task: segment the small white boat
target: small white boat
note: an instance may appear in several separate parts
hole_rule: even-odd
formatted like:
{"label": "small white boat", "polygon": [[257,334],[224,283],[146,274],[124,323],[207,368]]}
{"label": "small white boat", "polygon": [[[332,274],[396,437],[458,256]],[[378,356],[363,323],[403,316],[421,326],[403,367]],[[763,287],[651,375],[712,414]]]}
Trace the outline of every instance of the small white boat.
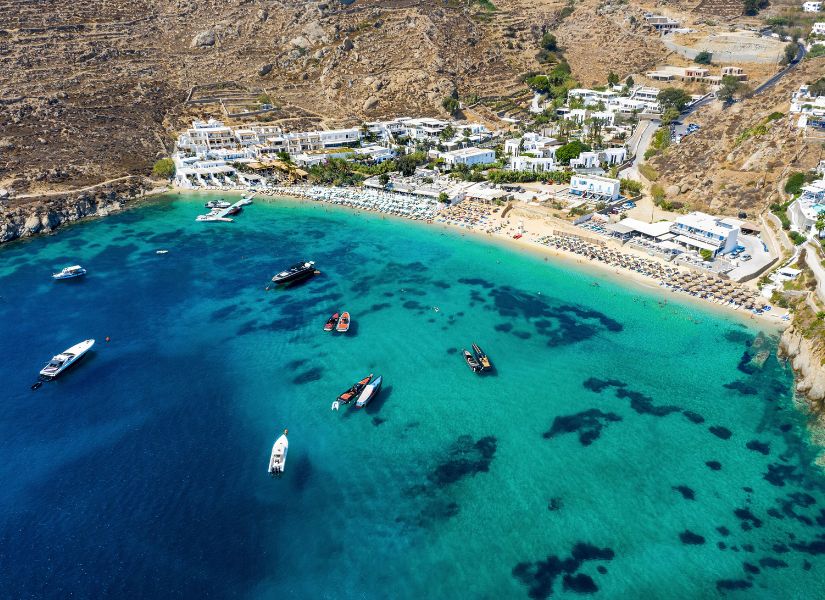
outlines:
{"label": "small white boat", "polygon": [[356,401],[355,408],[364,408],[377,394],[382,383],[382,376],[379,376],[374,379],[367,385],[366,385]]}
{"label": "small white boat", "polygon": [[40,375],[47,378],[52,379],[56,377],[71,365],[80,359],[95,343],[95,339],[88,339],[73,346],[61,353],[53,357],[45,367],[40,371]]}
{"label": "small white boat", "polygon": [[285,469],[285,464],[288,448],[288,441],[287,439],[288,429],[284,429],[283,433],[275,442],[273,446],[269,467],[269,473],[272,475],[280,475]]}
{"label": "small white boat", "polygon": [[66,267],[57,273],[52,274],[52,278],[55,280],[61,280],[74,278],[83,276],[88,272],[84,268],[79,265],[75,265]]}
{"label": "small white boat", "polygon": [[157,249],[156,254],[161,255],[168,253],[168,250],[158,250]]}

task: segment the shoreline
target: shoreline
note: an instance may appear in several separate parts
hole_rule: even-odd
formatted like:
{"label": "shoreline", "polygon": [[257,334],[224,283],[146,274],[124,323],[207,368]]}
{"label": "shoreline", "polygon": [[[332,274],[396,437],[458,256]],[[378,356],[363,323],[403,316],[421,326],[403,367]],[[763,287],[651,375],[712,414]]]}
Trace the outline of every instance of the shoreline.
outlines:
{"label": "shoreline", "polygon": [[[326,207],[331,206],[357,214],[363,212],[386,218],[393,218],[409,223],[415,223],[462,235],[469,234],[473,237],[518,252],[526,252],[538,258],[553,258],[588,275],[606,276],[608,281],[636,288],[659,297],[666,302],[672,299],[721,315],[734,318],[744,323],[757,322],[780,333],[790,325],[790,321],[783,321],[780,315],[772,312],[758,315],[747,310],[713,302],[665,287],[652,278],[637,272],[594,260],[589,260],[578,254],[550,247],[535,240],[526,234],[520,239],[514,239],[502,230],[494,233],[482,231],[471,225],[464,227],[444,221],[412,219],[364,207],[356,208],[343,204],[319,201],[293,192],[278,190],[256,193],[256,198],[293,201],[302,204],[313,204]],[[178,193],[182,195],[202,194],[246,195],[251,192],[244,190],[194,190],[174,188],[171,193]],[[522,218],[525,229],[536,224],[537,219]],[[583,232],[574,234],[591,240]],[[641,253],[623,251],[637,256]],[[653,260],[649,256],[644,259]]]}

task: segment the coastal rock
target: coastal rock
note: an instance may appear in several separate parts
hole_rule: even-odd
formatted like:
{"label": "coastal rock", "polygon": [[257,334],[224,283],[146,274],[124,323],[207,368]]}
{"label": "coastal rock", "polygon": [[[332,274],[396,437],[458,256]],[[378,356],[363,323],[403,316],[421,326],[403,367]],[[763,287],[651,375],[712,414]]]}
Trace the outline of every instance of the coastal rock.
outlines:
{"label": "coastal rock", "polygon": [[354,44],[351,39],[347,37],[342,44],[341,48],[346,52],[350,51],[354,48]]}
{"label": "coastal rock", "polygon": [[784,331],[780,340],[779,356],[788,358],[797,377],[796,391],[806,397],[811,408],[821,416],[825,413],[825,370],[823,366],[825,359],[820,350],[815,347],[812,341],[804,337],[802,333],[791,327]]}
{"label": "coastal rock", "polygon": [[200,32],[194,36],[190,44],[190,47],[195,48],[201,48],[214,46],[216,40],[215,31],[211,29]]}
{"label": "coastal rock", "polygon": [[370,96],[365,102],[363,106],[363,111],[369,111],[378,106],[379,100],[376,96]]}
{"label": "coastal rock", "polygon": [[65,223],[74,221],[90,216],[104,216],[120,210],[129,201],[138,197],[145,191],[153,187],[152,181],[140,177],[133,178],[115,183],[105,184],[93,189],[81,192],[70,192],[45,197],[13,207],[0,206],[0,243],[41,233],[51,232]]}
{"label": "coastal rock", "polygon": [[263,77],[267,75],[271,72],[273,68],[273,64],[269,63],[262,65],[258,70],[258,75]]}

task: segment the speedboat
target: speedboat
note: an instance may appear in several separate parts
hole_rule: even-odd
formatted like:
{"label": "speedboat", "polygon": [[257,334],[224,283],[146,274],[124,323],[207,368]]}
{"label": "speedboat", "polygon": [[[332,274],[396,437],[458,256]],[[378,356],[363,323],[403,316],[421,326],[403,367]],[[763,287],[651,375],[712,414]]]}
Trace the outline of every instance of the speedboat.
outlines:
{"label": "speedboat", "polygon": [[472,371],[477,373],[481,371],[483,366],[479,363],[476,359],[468,350],[464,349],[462,350],[465,361],[467,362],[467,364]]}
{"label": "speedboat", "polygon": [[350,326],[350,314],[347,312],[342,312],[340,319],[337,324],[336,329],[337,332],[347,332]]}
{"label": "speedboat", "polygon": [[164,250],[166,249],[162,250],[158,250],[157,249],[156,254],[161,255],[167,254],[168,252],[168,250]]}
{"label": "speedboat", "polygon": [[296,264],[277,274],[272,278],[272,282],[279,284],[287,283],[299,280],[309,276],[315,274],[314,261],[308,261]]}
{"label": "speedboat", "polygon": [[372,373],[355,384],[337,398],[337,402],[347,404],[359,395],[370,382],[372,379],[373,375]]}
{"label": "speedboat", "polygon": [[55,280],[61,280],[74,278],[83,276],[88,272],[84,268],[79,265],[75,265],[63,268],[60,272],[52,274],[52,278]]}
{"label": "speedboat", "polygon": [[332,331],[338,323],[339,319],[339,313],[336,313],[329,317],[329,318],[324,326],[324,331]]}
{"label": "speedboat", "polygon": [[285,469],[285,464],[288,448],[288,438],[287,440],[288,429],[284,429],[283,433],[274,443],[268,469],[271,475],[280,475]]}
{"label": "speedboat", "polygon": [[52,379],[56,377],[71,365],[77,361],[91,349],[95,342],[95,339],[87,339],[69,348],[63,352],[53,357],[45,367],[40,371],[40,375],[45,378]]}
{"label": "speedboat", "polygon": [[228,208],[232,205],[228,202],[220,200],[209,200],[205,205],[206,208],[213,209],[223,209]]}
{"label": "speedboat", "polygon": [[473,343],[472,348],[475,355],[476,360],[481,366],[483,370],[488,370],[492,368],[492,366],[488,356],[487,356],[477,344]]}
{"label": "speedboat", "polygon": [[363,408],[376,396],[382,383],[382,376],[379,376],[366,385],[356,401],[355,408]]}

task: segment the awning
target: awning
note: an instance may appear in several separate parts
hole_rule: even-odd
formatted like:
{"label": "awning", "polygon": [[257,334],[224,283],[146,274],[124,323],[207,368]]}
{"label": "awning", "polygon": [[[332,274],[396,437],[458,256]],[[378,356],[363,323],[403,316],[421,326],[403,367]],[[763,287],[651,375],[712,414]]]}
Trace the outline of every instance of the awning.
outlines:
{"label": "awning", "polygon": [[675,238],[676,242],[692,247],[708,250],[715,252],[719,250],[719,247],[701,241],[695,240],[684,235],[680,235]]}

